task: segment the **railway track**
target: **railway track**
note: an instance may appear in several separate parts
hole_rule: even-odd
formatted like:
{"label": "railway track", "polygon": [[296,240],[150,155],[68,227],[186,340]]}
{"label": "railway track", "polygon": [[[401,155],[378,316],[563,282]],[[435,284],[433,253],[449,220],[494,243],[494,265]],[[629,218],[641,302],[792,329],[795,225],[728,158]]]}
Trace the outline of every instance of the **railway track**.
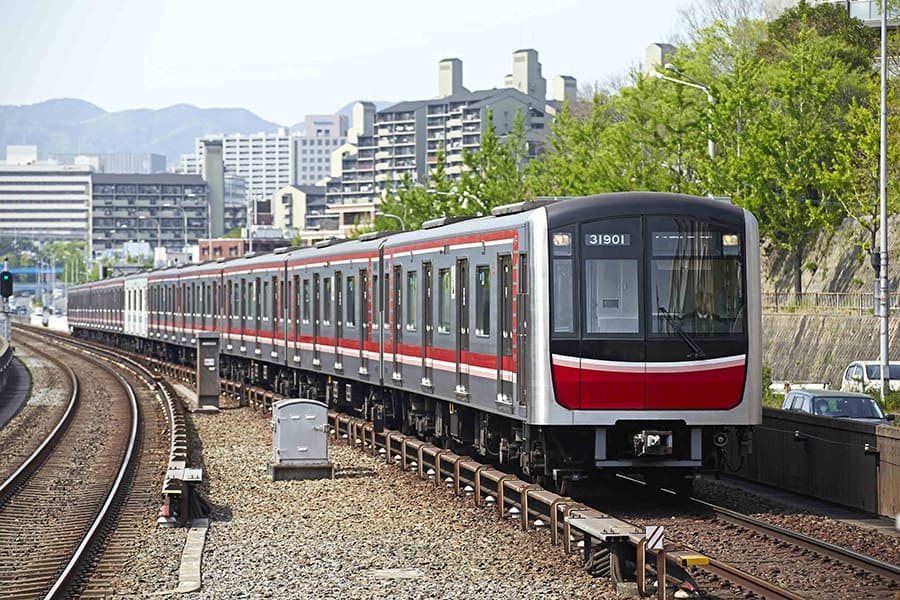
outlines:
{"label": "railway track", "polygon": [[[19,330],[31,335],[37,335],[57,346],[64,352],[74,351],[86,354],[96,361],[104,361],[123,373],[123,379],[128,380],[136,396],[140,425],[136,436],[133,454],[138,457],[133,466],[127,490],[123,493],[115,516],[105,526],[103,544],[96,547],[88,564],[82,567],[80,580],[70,587],[68,595],[80,598],[105,598],[116,594],[118,582],[140,545],[140,539],[156,533],[161,498],[185,498],[182,483],[172,478],[173,465],[185,464],[188,459],[184,415],[171,389],[138,361],[99,345],[91,344],[44,329],[18,326]],[[167,518],[167,526],[175,519]]]}
{"label": "railway track", "polygon": [[[329,413],[335,435],[368,452],[382,454],[388,462],[394,462],[437,486],[446,485],[457,495],[471,496],[477,506],[492,506],[499,518],[517,520],[523,529],[548,526],[554,542],[563,546],[568,553],[582,552],[587,566],[597,573],[611,576],[629,586],[626,574],[632,566],[626,556],[634,556],[634,550],[624,551],[625,545],[637,546],[643,536],[642,530],[619,525],[615,535],[598,534],[596,524],[612,522],[611,516],[567,497],[562,497],[471,459],[394,431],[375,432],[374,424],[350,416]],[[747,568],[690,549],[682,545],[669,545],[666,550],[669,588],[687,583],[689,588],[698,585],[692,574],[728,593],[740,592],[767,598],[803,598],[809,590],[796,592],[779,585],[777,579],[753,573],[752,565]],[[884,588],[870,587],[869,592],[889,592],[895,590],[900,577],[897,567],[839,547],[808,538],[804,547],[787,539],[798,535],[784,529],[778,534],[770,527],[765,533],[758,529],[756,534],[777,539],[781,545],[793,545],[786,555],[815,553],[820,568],[827,568],[831,561],[841,561],[856,573],[864,569],[883,581]],[[234,382],[223,382],[223,393],[264,412],[281,397],[271,391]],[[155,361],[155,369],[190,386],[193,382],[193,370]],[[720,517],[734,526],[751,527],[747,519],[721,508]],[[647,552],[647,565],[655,565],[654,552]],[[655,578],[655,569],[648,566],[649,575]]]}
{"label": "railway track", "polygon": [[67,593],[93,555],[121,501],[134,460],[139,418],[136,398],[130,385],[112,369],[98,362],[70,354],[60,367],[68,373],[73,391],[65,416],[33,454],[0,485],[0,560],[0,599],[55,597]]}

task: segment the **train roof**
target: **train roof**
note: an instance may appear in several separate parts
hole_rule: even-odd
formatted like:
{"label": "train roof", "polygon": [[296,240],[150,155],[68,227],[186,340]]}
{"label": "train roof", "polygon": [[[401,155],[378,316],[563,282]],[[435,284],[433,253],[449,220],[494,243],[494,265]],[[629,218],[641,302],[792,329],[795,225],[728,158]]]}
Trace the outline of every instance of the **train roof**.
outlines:
{"label": "train roof", "polygon": [[596,211],[600,206],[607,215],[626,216],[657,212],[664,206],[664,214],[693,216],[706,219],[714,219],[743,220],[744,210],[731,203],[728,199],[704,197],[675,193],[637,191],[639,192],[621,192],[566,199],[547,207],[548,218],[553,227],[592,219],[597,217]]}

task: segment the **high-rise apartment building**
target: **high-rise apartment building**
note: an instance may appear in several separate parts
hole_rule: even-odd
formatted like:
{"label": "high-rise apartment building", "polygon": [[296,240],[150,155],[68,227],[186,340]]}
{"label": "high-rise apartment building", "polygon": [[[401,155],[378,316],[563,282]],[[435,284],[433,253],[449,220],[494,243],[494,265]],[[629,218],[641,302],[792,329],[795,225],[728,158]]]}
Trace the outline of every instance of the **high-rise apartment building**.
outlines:
{"label": "high-rise apartment building", "polygon": [[525,49],[513,53],[513,73],[506,76],[506,87],[469,92],[462,84],[462,62],[455,58],[440,61],[438,75],[439,98],[398,103],[375,113],[373,105],[360,103],[354,107],[353,120],[347,143],[335,153],[331,179],[327,184],[327,199],[330,211],[341,215],[340,224],[345,231],[355,225],[369,222],[386,189],[397,187],[407,175],[415,182],[426,183],[429,171],[435,166],[439,152],[443,150],[447,177],[459,178],[464,170],[463,153],[479,149],[491,113],[494,130],[503,138],[512,131],[517,113],[523,116],[529,155],[534,156],[540,151],[547,127],[547,111],[559,106],[564,99],[574,99],[576,84],[574,78],[565,76],[554,79],[552,100],[546,98],[547,87],[535,49]]}
{"label": "high-rise apartment building", "polygon": [[182,156],[176,172],[188,174],[202,174],[205,157],[203,141],[220,140],[223,146],[223,157],[226,175],[241,177],[246,183],[247,197],[255,202],[260,202],[270,199],[277,190],[287,185],[313,184],[329,175],[331,153],[346,142],[348,120],[344,115],[307,115],[302,127],[294,131],[282,128],[275,134],[237,134],[206,136],[196,139],[196,153]]}
{"label": "high-rise apartment building", "polygon": [[204,141],[221,141],[226,175],[234,175],[242,178],[246,182],[248,198],[255,200],[261,200],[269,197],[282,187],[292,182],[294,145],[289,130],[281,127],[276,133],[213,135],[196,139],[195,154],[182,156],[177,172],[187,174],[202,174],[205,157]]}

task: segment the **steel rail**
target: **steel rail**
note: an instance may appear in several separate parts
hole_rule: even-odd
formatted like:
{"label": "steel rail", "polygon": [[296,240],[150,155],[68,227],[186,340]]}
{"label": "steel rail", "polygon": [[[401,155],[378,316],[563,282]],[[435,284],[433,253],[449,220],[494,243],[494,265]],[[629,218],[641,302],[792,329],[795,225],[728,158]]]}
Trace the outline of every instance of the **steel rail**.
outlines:
{"label": "steel rail", "polygon": [[72,388],[72,392],[65,412],[53,430],[49,433],[38,447],[0,486],[0,505],[4,505],[20,486],[33,474],[56,447],[71,423],[80,401],[80,394],[79,381],[75,373],[68,365],[51,357],[46,353],[33,348],[33,350],[59,365],[68,375]]}
{"label": "steel rail", "polygon": [[873,573],[886,579],[900,582],[900,566],[890,564],[843,547],[757,519],[747,515],[695,498],[691,498],[692,502],[713,511],[717,517],[729,523],[756,531],[774,538],[849,564],[853,566]]}

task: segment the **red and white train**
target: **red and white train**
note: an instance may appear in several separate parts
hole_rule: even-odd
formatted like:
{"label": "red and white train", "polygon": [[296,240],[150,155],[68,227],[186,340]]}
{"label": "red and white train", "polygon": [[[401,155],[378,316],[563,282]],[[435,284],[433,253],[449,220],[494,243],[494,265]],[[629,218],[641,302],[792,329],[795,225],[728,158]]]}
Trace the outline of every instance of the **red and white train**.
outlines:
{"label": "red and white train", "polygon": [[726,201],[663,193],[622,193],[508,205],[483,218],[437,220],[418,231],[367,235],[355,240],[150,272],[81,285],[70,291],[68,315],[73,334],[192,364],[198,332],[217,332],[221,340],[221,375],[269,385],[283,394],[320,399],[389,426],[519,467],[525,474],[549,484],[597,470],[632,472],[676,484],[697,471],[722,467],[722,449],[733,439],[748,448],[751,427],[761,421],[761,324],[758,226],[752,214]]}

